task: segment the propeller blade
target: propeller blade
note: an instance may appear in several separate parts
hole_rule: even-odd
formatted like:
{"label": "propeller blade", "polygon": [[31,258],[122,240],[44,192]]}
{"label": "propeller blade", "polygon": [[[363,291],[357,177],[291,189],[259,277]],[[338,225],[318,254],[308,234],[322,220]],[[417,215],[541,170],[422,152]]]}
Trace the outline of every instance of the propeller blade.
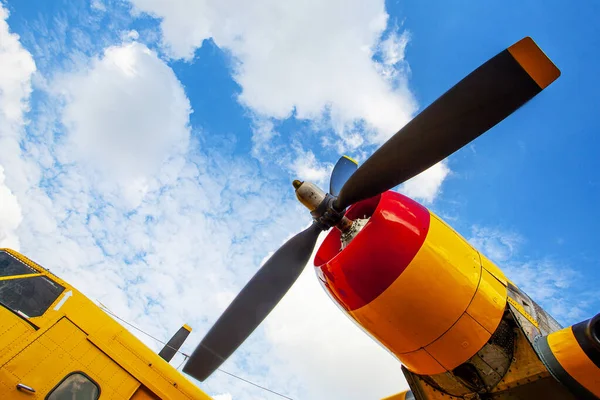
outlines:
{"label": "propeller blade", "polygon": [[343,187],[333,206],[340,211],[358,201],[375,196],[406,181],[447,157],[491,128],[515,111],[545,88],[560,76],[560,71],[535,43],[531,38],[526,37],[489,60],[467,76],[425,109],[385,143],[352,175]]}
{"label": "propeller blade", "polygon": [[165,346],[161,350],[158,355],[166,361],[170,362],[175,355],[187,338],[191,331],[191,327],[187,325],[183,325],[171,338]]}
{"label": "propeller blade", "polygon": [[339,159],[334,168],[331,175],[330,182],[330,186],[329,193],[337,197],[339,193],[343,186],[350,177],[358,168],[358,163],[353,159],[345,155]]}
{"label": "propeller blade", "polygon": [[314,224],[289,240],[276,251],[273,255],[257,272],[228,307],[196,348],[183,368],[183,372],[201,381],[207,379],[244,341],[274,308],[292,286],[303,270],[311,255],[321,230]]}

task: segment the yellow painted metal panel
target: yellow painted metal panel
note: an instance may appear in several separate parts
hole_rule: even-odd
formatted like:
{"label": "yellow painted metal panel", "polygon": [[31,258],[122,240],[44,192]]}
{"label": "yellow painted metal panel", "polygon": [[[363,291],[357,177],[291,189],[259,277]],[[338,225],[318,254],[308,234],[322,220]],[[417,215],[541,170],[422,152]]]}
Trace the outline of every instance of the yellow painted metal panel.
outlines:
{"label": "yellow painted metal panel", "polygon": [[100,386],[103,399],[120,399],[129,398],[139,386],[139,382],[124,370],[118,366],[96,347],[85,339],[85,333],[80,330],[68,319],[63,318],[55,324],[14,357],[6,364],[0,368],[0,380],[5,382],[8,391],[0,394],[0,398],[9,398],[15,395],[15,388],[17,383],[22,383],[34,388],[42,399],[47,393],[69,374],[76,371],[81,371],[88,375]]}
{"label": "yellow painted metal panel", "polygon": [[452,328],[432,344],[425,348],[436,360],[448,370],[452,370],[469,359],[479,351],[491,337],[491,333],[488,332],[471,317],[466,312]]}
{"label": "yellow painted metal panel", "polygon": [[82,365],[87,366],[91,364],[98,356],[99,353],[97,352],[95,347],[85,340],[78,343],[73,349],[71,353]]}
{"label": "yellow painted metal panel", "polygon": [[426,239],[416,256],[394,283],[372,302],[350,313],[372,335],[389,349],[397,354],[415,351],[433,342],[448,330],[464,313],[474,296],[480,279],[481,267],[479,255],[470,244],[433,214],[431,214],[430,228]]}
{"label": "yellow painted metal panel", "polygon": [[132,335],[124,328],[119,334],[110,336],[102,335],[90,335],[89,339],[100,348],[104,349],[111,358],[118,361],[121,366],[136,376],[139,381],[162,399],[211,399],[207,395],[189,381],[164,360],[151,351],[139,341],[131,339]]}
{"label": "yellow painted metal panel", "polygon": [[128,398],[132,396],[132,393],[135,393],[140,386],[139,382],[127,373],[127,374],[120,373],[115,375],[107,381],[108,386],[115,388],[115,396],[118,398]]}
{"label": "yellow painted metal panel", "polygon": [[102,353],[98,353],[97,357],[94,358],[93,362],[91,362],[88,366],[89,369],[91,373],[96,375],[100,375],[104,369],[108,366],[111,361],[109,357],[104,357]]}
{"label": "yellow painted metal panel", "polygon": [[22,383],[34,388],[38,392],[45,395],[52,388],[65,376],[75,368],[73,364],[73,358],[58,347],[53,351],[47,349],[43,339],[40,338],[31,344],[4,366],[2,369],[13,374],[17,379],[12,386],[15,387],[17,383]]}
{"label": "yellow painted metal panel", "polygon": [[16,348],[22,348],[27,344],[26,339],[35,332],[34,328],[22,319],[0,305],[0,365],[2,365],[4,357],[10,352]]}
{"label": "yellow painted metal panel", "polygon": [[147,388],[143,386],[141,386],[134,394],[131,398],[131,400],[160,400],[159,397],[158,397]]}
{"label": "yellow painted metal panel", "polygon": [[493,276],[487,270],[483,269],[478,289],[472,301],[467,310],[467,313],[492,335],[498,326],[503,316],[507,300],[507,288]]}
{"label": "yellow painted metal panel", "polygon": [[407,353],[397,355],[401,362],[412,372],[424,375],[432,375],[445,372],[445,368],[437,361],[424,349],[419,349],[419,350]]}
{"label": "yellow painted metal panel", "polygon": [[505,286],[508,286],[508,282],[507,278],[501,269],[497,266],[491,261],[483,254],[479,253],[481,261],[482,267],[486,270],[498,280]]}
{"label": "yellow painted metal panel", "polygon": [[28,346],[16,357],[2,367],[2,370],[5,370],[17,376],[23,376],[29,372],[32,368],[42,360],[49,358],[52,352],[45,346],[41,342],[36,340]]}
{"label": "yellow painted metal panel", "polygon": [[574,335],[571,326],[548,335],[548,344],[554,356],[567,373],[579,383],[595,395],[600,397],[600,369],[592,362],[579,345]]}

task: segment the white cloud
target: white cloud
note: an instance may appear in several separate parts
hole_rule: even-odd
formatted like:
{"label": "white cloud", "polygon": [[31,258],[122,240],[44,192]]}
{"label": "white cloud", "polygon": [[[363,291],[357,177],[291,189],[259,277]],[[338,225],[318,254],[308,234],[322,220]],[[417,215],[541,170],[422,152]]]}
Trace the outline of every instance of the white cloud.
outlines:
{"label": "white cloud", "polygon": [[35,64],[30,54],[21,46],[18,35],[10,32],[8,25],[6,21],[9,15],[8,11],[0,5],[0,69],[2,73],[0,77],[0,114],[2,118],[2,136],[6,135],[11,133],[5,131],[5,125],[9,124],[9,129],[13,129],[23,124],[24,112],[28,111],[28,105],[27,101],[31,92],[31,76],[35,70]]}
{"label": "white cloud", "polygon": [[258,118],[253,123],[252,150],[252,155],[259,160],[264,161],[273,155],[277,149],[273,146],[272,141],[276,136],[279,136],[278,132],[275,130],[273,122],[269,119],[265,118]]}
{"label": "white cloud", "polygon": [[578,291],[575,287],[581,287],[583,276],[570,266],[548,259],[521,262],[514,260],[507,263],[504,267],[506,274],[535,301],[544,307],[554,317],[564,324],[572,324],[588,317],[586,310],[595,301],[594,297],[585,291]]}
{"label": "white cloud", "polygon": [[294,160],[290,163],[289,168],[297,179],[304,180],[315,183],[326,191],[328,190],[329,178],[334,165],[327,163],[322,163],[317,160],[313,152],[309,150],[307,151],[297,147],[295,150],[296,154]]}
{"label": "white cloud", "polygon": [[502,230],[497,228],[484,227],[480,226],[472,226],[472,235],[469,240],[473,246],[477,248],[493,261],[498,262],[502,262],[510,260],[516,253],[525,240],[520,234],[515,232]]}
{"label": "white cloud", "polygon": [[225,394],[221,394],[214,396],[213,397],[214,400],[231,400],[233,399],[231,395],[232,394],[227,393]]}
{"label": "white cloud", "polygon": [[409,33],[406,31],[399,35],[397,32],[393,32],[388,38],[381,42],[380,46],[382,51],[383,58],[384,64],[389,65],[395,65],[405,60],[405,53],[410,37]]}
{"label": "white cloud", "polygon": [[3,168],[0,164],[0,248],[5,247],[16,249],[18,250],[19,246],[19,241],[16,231],[22,219],[21,209],[17,199],[10,190],[4,183],[5,177]]}
{"label": "white cloud", "polygon": [[0,126],[0,247],[19,248],[19,239],[17,229],[22,219],[22,211],[17,198],[11,189],[18,186],[19,181],[25,178],[25,171],[23,163],[20,157],[21,153],[20,142],[24,132],[25,114],[29,109],[28,99],[31,93],[31,77],[35,70],[35,64],[30,54],[21,46],[18,35],[10,32],[7,22],[8,12],[0,2],[0,72]]}
{"label": "white cloud", "polygon": [[427,204],[431,204],[440,193],[443,182],[451,172],[445,160],[434,165],[406,182],[399,187],[399,191],[407,196],[424,202]]}
{"label": "white cloud", "polygon": [[106,6],[103,2],[102,0],[91,0],[91,8],[94,9],[98,11],[102,11],[102,12],[106,11]]}
{"label": "white cloud", "polygon": [[134,176],[155,170],[167,157],[187,151],[189,138],[188,117],[192,109],[182,87],[171,69],[144,45],[134,42],[118,46],[108,47],[101,58],[93,60],[89,69],[60,80],[55,85],[67,98],[62,121],[68,129],[69,145],[62,161],[89,160],[114,173]]}
{"label": "white cloud", "polygon": [[[276,0],[265,0],[250,2],[235,0],[217,2],[182,0],[172,1],[150,0],[131,0],[138,12],[145,12],[160,18],[164,45],[172,57],[191,59],[195,49],[200,47],[205,39],[212,38],[218,46],[229,52],[235,58],[233,76],[243,89],[239,101],[261,116],[285,119],[294,114],[296,118],[320,120],[327,113],[335,130],[343,137],[347,131],[353,131],[355,122],[364,121],[370,143],[381,143],[408,121],[416,109],[414,100],[406,85],[406,77],[399,73],[391,83],[380,71],[381,65],[374,61],[388,18],[383,1],[368,2],[335,0],[328,1],[283,2]],[[407,35],[392,33],[389,39],[383,42],[383,55],[386,63],[398,64],[403,58]]]}
{"label": "white cloud", "polygon": [[[407,85],[410,69],[404,55],[411,35],[394,27],[384,34],[388,21],[383,0],[370,2],[333,0],[329,1],[281,2],[277,0],[263,0],[251,2],[232,0],[216,3],[205,1],[179,0],[130,0],[138,13],[144,12],[159,18],[166,50],[172,57],[192,60],[195,49],[201,47],[204,40],[209,39],[233,56],[233,77],[243,89],[238,100],[253,112],[261,122],[254,125],[253,142],[253,155],[263,162],[266,154],[280,158],[287,156],[285,150],[271,143],[278,135],[269,119],[284,120],[291,117],[314,122],[313,128],[320,133],[322,145],[334,148],[340,155],[349,151],[357,155],[359,146],[380,145],[411,119],[417,109],[415,101]],[[402,190],[407,194],[427,203],[433,202],[450,171],[446,163],[439,163],[404,185]],[[309,157],[299,157],[287,165],[293,173],[305,172],[324,181],[324,169],[316,167]]]}
{"label": "white cloud", "polygon": [[123,32],[122,37],[123,41],[126,42],[131,40],[132,41],[138,40],[139,39],[139,35],[138,31],[134,30],[130,30],[126,32]]}
{"label": "white cloud", "polygon": [[410,39],[410,35],[408,31],[405,31],[400,34],[394,30],[386,39],[381,42],[379,46],[380,48],[382,63],[378,64],[380,73],[389,81],[393,84],[399,79],[404,79],[401,74],[408,75],[410,69],[408,64],[405,59],[406,48]]}

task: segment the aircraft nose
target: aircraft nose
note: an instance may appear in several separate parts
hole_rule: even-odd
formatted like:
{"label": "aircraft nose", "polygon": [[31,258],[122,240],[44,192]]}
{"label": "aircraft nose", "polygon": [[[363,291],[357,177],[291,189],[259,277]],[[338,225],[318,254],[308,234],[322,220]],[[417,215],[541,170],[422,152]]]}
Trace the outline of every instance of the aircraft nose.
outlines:
{"label": "aircraft nose", "polygon": [[357,236],[341,251],[340,232],[332,230],[316,254],[314,262],[319,276],[342,307],[349,311],[358,309],[369,303],[382,293],[399,277],[415,256],[423,244],[429,230],[430,214],[427,209],[411,199],[396,193],[386,192],[386,193],[358,203],[349,209],[346,216],[353,220],[366,217],[371,219]]}

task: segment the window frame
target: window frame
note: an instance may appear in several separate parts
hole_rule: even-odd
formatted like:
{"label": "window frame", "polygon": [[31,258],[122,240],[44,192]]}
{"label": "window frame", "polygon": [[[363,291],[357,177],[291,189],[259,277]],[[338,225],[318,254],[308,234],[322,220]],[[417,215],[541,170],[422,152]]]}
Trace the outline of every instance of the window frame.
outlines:
{"label": "window frame", "polygon": [[49,400],[49,398],[60,385],[64,382],[71,376],[77,374],[82,375],[87,379],[93,384],[94,384],[98,391],[98,393],[96,400],[100,399],[101,395],[101,386],[85,372],[78,370],[69,373],[54,386],[48,393],[45,397],[44,400]]}

